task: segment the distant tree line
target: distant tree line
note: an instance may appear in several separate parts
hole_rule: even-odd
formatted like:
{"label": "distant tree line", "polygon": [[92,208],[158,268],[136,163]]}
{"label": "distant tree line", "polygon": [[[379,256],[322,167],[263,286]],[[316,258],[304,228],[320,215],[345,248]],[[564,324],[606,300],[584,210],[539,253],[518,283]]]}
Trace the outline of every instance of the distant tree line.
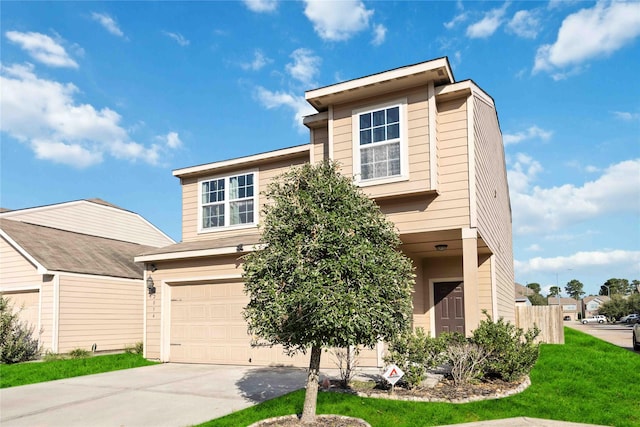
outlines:
{"label": "distant tree line", "polygon": [[[624,297],[636,295],[640,295],[639,290],[640,281],[623,279],[611,278],[606,281],[600,288],[599,295],[615,297],[616,296],[624,300]],[[534,292],[527,296],[532,305],[548,305],[548,299],[558,297],[561,293],[561,289],[558,285],[550,287],[549,292],[546,297],[541,294],[541,284],[534,282],[525,286]],[[565,285],[564,289],[567,295],[574,299],[579,300],[586,294],[583,289],[585,285],[576,279],[572,279]],[[634,312],[639,312],[640,308],[636,308]],[[637,298],[640,300],[640,296]]]}

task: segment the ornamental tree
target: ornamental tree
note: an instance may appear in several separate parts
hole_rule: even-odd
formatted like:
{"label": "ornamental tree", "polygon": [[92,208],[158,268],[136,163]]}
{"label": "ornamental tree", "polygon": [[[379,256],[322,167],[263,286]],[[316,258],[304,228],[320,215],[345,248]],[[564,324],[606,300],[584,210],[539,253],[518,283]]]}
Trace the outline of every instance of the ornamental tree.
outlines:
{"label": "ornamental tree", "polygon": [[578,301],[585,293],[583,290],[583,284],[579,281],[575,279],[570,280],[565,286],[565,290],[570,297]]}
{"label": "ornamental tree", "polygon": [[243,312],[251,333],[273,344],[281,344],[289,354],[311,350],[305,399],[301,421],[306,424],[315,421],[319,366],[323,348],[359,345],[371,348],[380,340],[389,340],[410,328],[412,313],[411,295],[414,283],[412,262],[397,249],[401,242],[392,223],[387,220],[376,205],[356,187],[351,179],[341,174],[336,163],[328,161],[314,165],[308,164],[294,168],[277,178],[269,185],[265,195],[269,201],[263,211],[261,249],[244,256],[244,271],[245,291],[251,299]]}

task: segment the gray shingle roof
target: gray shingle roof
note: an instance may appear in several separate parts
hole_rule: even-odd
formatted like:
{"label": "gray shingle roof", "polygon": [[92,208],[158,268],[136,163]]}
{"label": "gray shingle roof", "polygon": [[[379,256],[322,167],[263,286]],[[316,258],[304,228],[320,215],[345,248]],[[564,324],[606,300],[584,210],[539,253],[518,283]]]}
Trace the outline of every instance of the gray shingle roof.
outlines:
{"label": "gray shingle roof", "polygon": [[185,252],[230,247],[234,247],[240,245],[253,245],[259,243],[260,235],[257,233],[253,234],[243,235],[216,239],[188,242],[182,242],[160,248],[154,248],[138,254],[136,255],[158,255],[172,253]]}
{"label": "gray shingle roof", "polygon": [[48,270],[140,279],[143,279],[143,266],[133,262],[134,256],[154,248],[148,246],[88,235],[7,219],[0,219],[0,228],[14,241],[43,266]]}

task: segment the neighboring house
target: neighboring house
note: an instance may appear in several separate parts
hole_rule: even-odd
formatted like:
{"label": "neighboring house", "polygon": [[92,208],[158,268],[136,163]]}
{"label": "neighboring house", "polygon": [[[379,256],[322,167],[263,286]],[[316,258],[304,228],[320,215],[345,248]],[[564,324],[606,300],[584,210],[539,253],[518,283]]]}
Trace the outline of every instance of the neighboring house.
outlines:
{"label": "neighboring house", "polygon": [[[249,299],[243,292],[241,255],[256,248],[259,238],[258,225],[262,206],[267,202],[260,193],[274,177],[286,171],[290,166],[330,159],[340,162],[343,174],[355,177],[355,183],[378,204],[387,217],[395,223],[403,242],[402,251],[413,260],[416,274],[413,324],[434,336],[450,330],[470,334],[484,317],[484,310],[495,319],[515,320],[511,217],[502,138],[493,99],[471,80],[455,82],[446,57],[344,82],[306,92],[306,99],[319,113],[303,118],[310,131],[310,144],[175,170],[172,174],[180,179],[183,197],[183,242],[139,255],[135,260],[146,263],[146,275],[154,285],[147,298],[145,321],[145,356],[165,361],[262,365],[279,364],[308,365],[308,357],[288,358],[279,347],[253,347],[241,312]],[[360,366],[381,366],[384,347],[381,343],[375,350],[361,353]]]}
{"label": "neighboring house", "polygon": [[581,302],[581,309],[583,318],[592,316],[597,315],[599,310],[600,306],[606,302],[610,301],[610,296],[589,296],[583,298]]}
{"label": "neighboring house", "polygon": [[560,304],[562,308],[562,316],[570,316],[572,320],[578,320],[581,309],[580,301],[576,300],[572,298],[564,297],[560,297],[548,296],[548,306],[557,306]]}
{"label": "neighboring house", "polygon": [[147,250],[175,242],[139,215],[95,198],[18,210],[3,210],[0,214],[0,293],[10,299],[16,309],[21,308],[20,317],[33,327],[43,350],[62,353],[75,349],[117,350],[143,340],[143,305],[146,288],[143,282],[143,267],[133,261],[134,255]]}

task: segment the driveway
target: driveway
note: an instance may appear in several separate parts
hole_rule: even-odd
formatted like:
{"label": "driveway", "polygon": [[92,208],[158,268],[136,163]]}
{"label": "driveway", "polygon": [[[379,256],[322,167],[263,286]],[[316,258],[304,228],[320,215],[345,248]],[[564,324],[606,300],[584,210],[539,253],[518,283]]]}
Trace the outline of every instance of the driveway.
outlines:
{"label": "driveway", "polygon": [[157,365],[10,388],[0,389],[0,425],[4,427],[33,426],[70,427],[74,426],[159,427],[163,426],[178,427],[201,423],[233,412],[304,387],[306,379],[306,370],[293,368],[265,368],[211,365],[162,364]]}
{"label": "driveway", "polygon": [[595,337],[629,350],[633,352],[632,339],[632,333],[633,325],[630,325],[622,323],[610,323],[600,324],[592,323],[584,324],[576,322],[565,322],[564,325],[589,334]]}

